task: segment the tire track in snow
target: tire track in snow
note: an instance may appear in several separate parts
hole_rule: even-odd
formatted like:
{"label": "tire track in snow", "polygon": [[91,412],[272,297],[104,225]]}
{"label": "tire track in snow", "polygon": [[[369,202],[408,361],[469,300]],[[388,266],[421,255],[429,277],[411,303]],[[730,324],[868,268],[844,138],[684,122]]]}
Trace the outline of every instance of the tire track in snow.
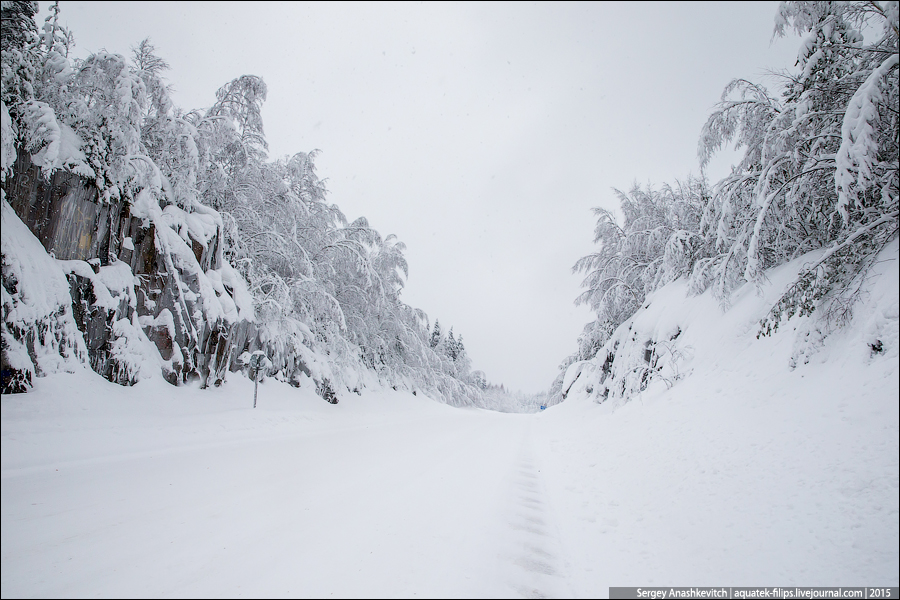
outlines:
{"label": "tire track in snow", "polygon": [[508,526],[511,533],[512,547],[507,558],[513,566],[512,573],[515,580],[510,582],[510,586],[524,598],[539,598],[570,597],[562,570],[560,557],[562,553],[556,525],[546,498],[539,464],[533,459],[530,437],[527,433],[523,440],[521,453],[514,470],[512,478],[510,508],[508,516]]}

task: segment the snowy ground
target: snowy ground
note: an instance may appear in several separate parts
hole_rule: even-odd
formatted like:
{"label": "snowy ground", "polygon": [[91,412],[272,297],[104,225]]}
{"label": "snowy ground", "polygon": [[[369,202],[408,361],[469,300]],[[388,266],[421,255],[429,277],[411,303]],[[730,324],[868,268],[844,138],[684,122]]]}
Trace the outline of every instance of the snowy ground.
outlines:
{"label": "snowy ground", "polygon": [[[339,596],[508,596],[524,585],[566,594],[559,565],[545,566],[561,559],[555,532],[536,522],[545,503],[529,436],[535,417],[456,409],[404,393],[349,395],[334,407],[312,394],[271,382],[261,388],[259,407],[252,410],[252,388],[248,381],[234,381],[221,390],[174,389],[164,383],[145,382],[127,391],[87,374],[40,379],[34,394],[3,398],[3,596]],[[554,559],[533,559],[542,548]],[[545,569],[553,578],[530,572]]]}
{"label": "snowy ground", "polygon": [[[603,597],[611,586],[665,585],[897,586],[900,578],[898,464],[897,247],[863,305],[859,323],[793,371],[788,368],[795,333],[789,328],[772,338],[755,341],[755,325],[768,299],[738,293],[734,308],[723,316],[702,297],[676,310],[693,353],[692,374],[669,389],[659,381],[626,405],[598,404],[578,394],[539,414],[506,414],[449,407],[400,391],[345,394],[338,405],[327,404],[311,392],[270,381],[260,386],[259,408],[252,409],[252,383],[236,375],[221,389],[174,388],[156,379],[123,389],[86,372],[39,378],[33,393],[2,397],[2,596],[199,597],[239,596],[354,597]],[[866,341],[875,331],[892,350],[872,354]]]}

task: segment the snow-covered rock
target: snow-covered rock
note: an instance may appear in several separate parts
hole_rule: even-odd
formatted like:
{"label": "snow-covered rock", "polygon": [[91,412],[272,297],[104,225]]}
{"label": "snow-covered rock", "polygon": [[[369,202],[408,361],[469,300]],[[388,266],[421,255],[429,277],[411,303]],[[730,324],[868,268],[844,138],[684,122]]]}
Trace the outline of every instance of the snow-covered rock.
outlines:
{"label": "snow-covered rock", "polygon": [[222,220],[218,213],[199,204],[192,213],[175,206],[162,208],[152,189],[146,188],[133,201],[99,202],[97,190],[79,175],[59,168],[47,177],[40,164],[22,151],[4,183],[10,195],[3,212],[4,364],[4,383],[5,391],[25,391],[32,375],[59,370],[45,356],[60,354],[66,363],[85,361],[97,372],[114,382],[129,385],[160,372],[173,384],[199,376],[204,385],[220,383],[240,353],[258,344],[252,299],[244,280],[222,257]]}
{"label": "snow-covered rock", "polygon": [[41,244],[22,222],[4,198],[2,205],[2,283],[2,320],[0,324],[2,339],[2,393],[25,392],[32,384],[34,376],[61,371],[72,371],[87,359],[87,351],[83,338],[77,327],[73,314],[68,282],[60,265],[47,254]]}

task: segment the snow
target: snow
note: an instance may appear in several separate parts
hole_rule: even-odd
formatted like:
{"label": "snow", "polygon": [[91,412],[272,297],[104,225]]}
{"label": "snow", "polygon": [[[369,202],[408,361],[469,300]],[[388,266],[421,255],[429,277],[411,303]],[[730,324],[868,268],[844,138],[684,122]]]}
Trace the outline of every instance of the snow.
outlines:
{"label": "snow", "polygon": [[867,79],[856,91],[848,104],[843,120],[841,133],[842,141],[835,160],[837,166],[835,178],[837,192],[839,196],[838,209],[844,220],[848,220],[847,206],[852,198],[856,202],[856,192],[867,188],[874,179],[873,168],[879,149],[876,133],[876,126],[879,119],[878,105],[882,103],[883,97],[879,86],[891,69],[895,68],[900,60],[898,54],[891,54],[878,68],[874,69]]}
{"label": "snow", "polygon": [[157,200],[153,195],[150,187],[146,187],[139,192],[132,205],[131,210],[131,217],[143,219],[143,225],[147,227],[152,221],[155,225],[162,217],[162,211]]}
{"label": "snow", "polygon": [[32,161],[42,169],[46,177],[58,166],[59,153],[61,144],[61,130],[54,111],[47,103],[33,100],[26,105],[25,118],[29,121],[31,149],[38,151],[32,154]]}
{"label": "snow", "polygon": [[84,142],[76,132],[64,123],[59,123],[60,135],[60,144],[58,156],[58,163],[68,171],[86,178],[95,178],[96,174],[90,166],[86,157],[83,151]]}
{"label": "snow", "polygon": [[898,243],[885,249],[867,281],[850,327],[824,338],[791,367],[807,317],[785,321],[774,335],[756,339],[759,320],[810,256],[768,273],[766,282],[736,290],[730,311],[723,312],[709,294],[691,297],[681,279],[657,291],[619,332],[621,357],[643,357],[645,339],[668,340],[679,330],[660,374],[679,368],[683,377],[657,378],[633,397],[603,401],[586,383],[597,374],[590,361],[575,368],[567,401],[535,414],[505,414],[470,408],[455,408],[401,391],[368,389],[360,395],[339,391],[340,403],[332,406],[314,394],[314,381],[303,377],[299,389],[269,378],[259,384],[259,408],[252,409],[253,382],[236,373],[220,388],[171,387],[158,374],[127,388],[108,383],[86,369],[36,379],[33,392],[2,397],[0,435],[2,491],[2,596],[304,597],[603,597],[610,586],[795,585],[837,586],[898,585],[900,553],[898,434]]}
{"label": "snow", "polygon": [[30,157],[34,163],[42,168],[43,175],[48,176],[57,169],[62,168],[79,175],[91,178],[96,176],[94,171],[90,166],[83,151],[84,141],[73,129],[66,124],[57,120],[56,113],[48,103],[32,100],[25,106],[25,119],[29,123],[28,144],[33,153]]}
{"label": "snow", "polygon": [[[214,238],[223,226],[221,216],[216,212],[209,210],[202,212],[189,213],[174,205],[169,205],[163,211],[163,222],[179,234],[186,243],[190,244],[192,240],[196,241],[206,248],[210,240]],[[203,205],[196,203],[194,207],[202,207]]]}
{"label": "snow", "polygon": [[155,345],[151,342],[142,328],[137,313],[133,313],[131,320],[124,318],[119,319],[112,324],[112,328],[114,340],[110,352],[110,358],[114,361],[116,371],[114,375],[118,381],[135,381],[139,379],[147,379],[160,372],[160,365],[163,361]]}
{"label": "snow", "polygon": [[17,216],[9,204],[3,199],[2,204],[2,253],[4,260],[4,268],[14,274],[17,282],[16,291],[8,290],[3,286],[4,306],[9,294],[19,300],[7,315],[9,320],[30,323],[50,316],[57,312],[60,306],[66,306],[70,304],[69,286],[64,273],[56,261],[50,257],[37,239]]}
{"label": "snow", "polygon": [[84,342],[77,329],[72,312],[69,284],[59,262],[48,255],[39,241],[16,215],[2,192],[0,202],[2,237],[0,241],[4,285],[0,287],[0,299],[2,303],[2,332],[3,348],[10,365],[14,368],[36,374],[71,370],[80,364],[86,354]]}
{"label": "snow", "polygon": [[136,301],[134,292],[135,278],[128,264],[121,261],[116,261],[109,265],[99,266],[98,273],[95,274],[90,264],[82,260],[56,260],[58,264],[66,275],[70,273],[88,279],[92,285],[92,290],[96,299],[94,305],[110,310],[114,310],[119,306],[121,297],[126,297],[126,302],[135,305]]}
{"label": "snow", "polygon": [[16,155],[15,140],[17,136],[5,102],[0,102],[0,176],[4,182],[7,175],[16,160]]}
{"label": "snow", "polygon": [[[203,311],[207,321],[212,323],[221,317],[231,323],[241,320],[253,321],[255,317],[251,295],[242,277],[224,261],[217,267],[204,271],[189,245],[192,239],[205,248],[223,227],[221,217],[217,212],[198,204],[194,206],[197,210],[191,214],[172,204],[161,209],[149,188],[145,188],[137,196],[131,210],[132,217],[143,219],[144,226],[152,222],[156,228],[156,242],[170,259],[174,268],[195,280],[198,288]],[[184,298],[194,301],[199,297],[193,292],[186,289],[182,291]]]}

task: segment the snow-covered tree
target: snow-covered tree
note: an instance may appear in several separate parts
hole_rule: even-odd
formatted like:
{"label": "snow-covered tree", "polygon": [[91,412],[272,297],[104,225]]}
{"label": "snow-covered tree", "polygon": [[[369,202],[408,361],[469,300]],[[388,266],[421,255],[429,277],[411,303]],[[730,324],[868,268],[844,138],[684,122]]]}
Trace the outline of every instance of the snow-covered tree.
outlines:
{"label": "snow-covered tree", "polygon": [[445,353],[450,359],[455,361],[458,353],[457,343],[452,326],[446,340],[444,348]]}
{"label": "snow-covered tree", "polygon": [[37,26],[35,20],[38,10],[37,2],[4,2],[2,4],[2,26],[0,30],[2,34],[3,50],[0,54],[0,95],[14,121],[19,117],[18,111],[25,107],[28,102],[33,99],[39,61],[37,57]]}
{"label": "snow-covered tree", "polygon": [[[776,18],[775,36],[791,29],[805,37],[798,55],[799,73],[785,75],[786,85],[779,100],[759,85],[740,80],[731,83],[704,128],[700,142],[700,158],[704,164],[717,149],[730,142],[745,151],[731,175],[717,184],[704,213],[704,234],[715,239],[717,253],[694,274],[700,288],[714,282],[718,294],[725,300],[731,288],[744,281],[759,281],[765,270],[815,249],[827,248],[823,258],[803,271],[763,324],[762,333],[775,327],[782,316],[817,309],[825,316],[834,316],[836,308],[846,306],[878,250],[898,234],[898,178],[898,35],[896,2],[784,2]],[[874,41],[866,43],[862,31],[867,30]]]}
{"label": "snow-covered tree", "polygon": [[439,320],[435,320],[434,328],[431,334],[429,343],[431,348],[434,349],[439,345],[442,339],[442,331],[440,325]]}
{"label": "snow-covered tree", "polygon": [[814,251],[818,251],[760,323],[759,336],[775,331],[782,319],[797,314],[814,316],[812,327],[820,331],[816,339],[848,321],[861,284],[878,251],[897,236],[900,198],[898,63],[898,2],[782,2],[777,15],[774,36],[781,36],[791,29],[804,37],[797,59],[798,72],[782,74],[783,87],[773,92],[756,83],[737,78],[728,85],[701,133],[698,153],[702,169],[717,151],[730,144],[744,152],[730,174],[708,189],[702,179],[661,191],[634,189],[629,195],[618,193],[625,219],[621,225],[609,210],[595,209],[598,220],[594,235],[600,251],[580,259],[574,269],[585,274],[584,291],[576,301],[593,307],[598,318],[584,328],[577,352],[565,360],[551,390],[551,402],[559,399],[565,372],[576,363],[593,357],[654,289],[678,277],[689,276],[693,293],[711,288],[726,307],[731,291],[745,282],[762,282],[767,270]]}
{"label": "snow-covered tree", "polygon": [[613,329],[628,318],[640,307],[648,293],[680,277],[689,275],[696,264],[708,256],[709,248],[700,231],[702,210],[708,194],[704,180],[691,179],[673,186],[666,185],[657,190],[649,186],[645,189],[635,185],[628,194],[615,190],[625,221],[620,225],[613,213],[605,208],[594,208],[597,219],[594,240],[599,250],[578,260],[572,270],[586,274],[581,286],[587,289],[577,298],[576,303],[589,305],[597,315],[597,321],[588,327],[581,340],[579,354],[589,358],[606,340]]}
{"label": "snow-covered tree", "polygon": [[[147,256],[158,256],[165,266],[141,264],[141,276],[155,278],[173,305],[163,311],[154,300],[128,305],[135,322],[119,328],[140,346],[155,329],[165,329],[167,375],[174,382],[204,369],[204,384],[220,381],[222,365],[244,350],[264,348],[272,363],[269,374],[295,383],[302,373],[316,378],[318,390],[357,389],[373,381],[423,392],[456,405],[481,403],[481,391],[468,380],[469,363],[456,339],[452,359],[442,346],[440,327],[430,332],[426,313],[403,304],[401,295],[408,273],[404,244],[393,235],[383,237],[362,217],[350,223],[338,207],[328,201],[325,183],[315,173],[315,151],[269,161],[261,111],[268,90],[262,78],[246,74],[220,87],[213,107],[183,112],[171,102],[171,89],[163,77],[169,66],[147,38],[134,47],[130,59],[101,51],[83,60],[69,58],[74,36],[60,24],[58,4],[53,4],[42,29],[35,24],[36,2],[3,2],[2,105],[4,186],[15,158],[25,152],[47,177],[59,169],[93,182],[112,213],[138,219],[155,237]],[[116,251],[134,245],[130,239],[110,239],[100,266],[117,259]],[[93,281],[91,267],[67,265],[69,277]],[[140,370],[124,363],[114,367],[130,383]],[[239,314],[254,321],[238,327]],[[244,344],[246,348],[226,348],[225,343]],[[126,226],[108,235],[124,236]]]}
{"label": "snow-covered tree", "polygon": [[238,139],[226,148],[235,167],[253,159],[260,160],[265,158],[268,147],[263,129],[261,108],[267,96],[267,88],[262,78],[252,75],[244,75],[228,83],[216,92],[217,102],[207,111],[207,118],[223,119],[233,127]]}

